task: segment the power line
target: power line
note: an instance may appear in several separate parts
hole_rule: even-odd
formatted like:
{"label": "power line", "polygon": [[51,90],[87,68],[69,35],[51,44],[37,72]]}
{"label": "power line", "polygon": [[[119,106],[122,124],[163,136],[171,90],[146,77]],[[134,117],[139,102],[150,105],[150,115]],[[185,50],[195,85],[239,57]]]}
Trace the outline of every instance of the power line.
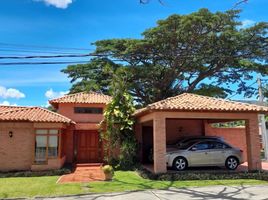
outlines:
{"label": "power line", "polygon": [[[79,61],[50,61],[34,62],[3,62],[1,63],[0,61],[0,66],[4,66],[21,65],[46,65],[63,64],[74,64],[85,63],[89,63],[89,61],[84,61],[86,60],[82,61],[81,60]],[[115,59],[111,61],[117,62],[116,61],[120,62],[118,61],[122,61],[124,60]]]}
{"label": "power line", "polygon": [[[73,57],[77,57],[96,56],[113,56],[117,57],[122,56],[131,56],[134,54],[129,54],[111,53],[96,53],[80,54],[76,53],[58,52],[47,52],[22,50],[23,52],[42,53],[48,53],[67,54],[65,55],[50,55],[52,56],[44,55],[39,55],[33,56],[35,55],[17,56],[0,56],[0,59],[18,59],[37,58],[48,58],[69,57],[69,56]],[[192,55],[179,55],[179,57],[184,58],[233,58],[233,56],[229,56],[219,55],[210,56],[204,57],[206,56]],[[18,52],[18,50],[0,49],[0,51],[13,51]],[[152,54],[150,53],[144,53],[144,55],[150,56]],[[147,57],[149,58],[151,57]]]}
{"label": "power line", "polygon": [[76,53],[68,52],[51,51],[45,51],[31,50],[27,50],[21,49],[23,50],[18,49],[20,50],[12,49],[1,49],[0,47],[0,51],[7,52],[15,52],[19,53],[23,52],[30,53],[41,53],[56,54],[60,54],[58,53],[65,54],[71,54],[69,53],[73,54],[77,54],[77,51]]}
{"label": "power line", "polygon": [[[235,94],[230,97],[226,98],[229,99],[230,99],[239,94],[237,91]],[[255,81],[255,82],[251,84],[248,86],[246,87],[251,87],[253,85],[257,83],[257,81]]]}
{"label": "power line", "polygon": [[86,48],[74,47],[65,47],[49,46],[34,45],[22,44],[18,44],[10,43],[0,42],[0,45],[5,46],[21,47],[34,48],[40,48],[51,49],[55,49],[64,50],[62,49],[69,50],[88,51],[92,51],[93,49]]}
{"label": "power line", "polygon": [[0,56],[0,59],[26,59],[41,58],[62,58],[69,57],[73,58],[78,57],[90,57],[95,55],[91,54],[93,55],[89,54],[67,54],[65,55],[54,55],[48,56],[50,55],[45,55],[29,56]]}
{"label": "power line", "polygon": [[47,65],[62,64],[76,64],[83,63],[87,63],[90,61],[61,61],[59,62],[10,62],[0,63],[1,66],[19,65]]}

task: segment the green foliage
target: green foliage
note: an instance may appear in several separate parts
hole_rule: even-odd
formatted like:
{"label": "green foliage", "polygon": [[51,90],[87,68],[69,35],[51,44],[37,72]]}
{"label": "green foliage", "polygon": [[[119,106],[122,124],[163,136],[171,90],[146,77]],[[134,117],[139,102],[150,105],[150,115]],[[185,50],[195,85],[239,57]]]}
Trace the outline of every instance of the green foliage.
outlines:
{"label": "green foliage", "polygon": [[239,120],[241,121],[235,121],[220,123],[214,123],[213,122],[212,127],[221,128],[227,128],[238,127],[242,127],[240,126],[244,127],[245,125],[245,121],[243,120]]}
{"label": "green foliage", "polygon": [[[219,97],[224,97],[235,92],[249,97],[257,92],[255,88],[247,85],[247,81],[252,79],[254,73],[259,73],[264,76],[268,74],[267,62],[268,46],[268,38],[267,36],[268,24],[263,22],[258,23],[248,28],[241,28],[241,22],[237,20],[240,11],[232,10],[224,12],[217,12],[213,13],[206,9],[200,9],[199,11],[186,15],[173,14],[166,19],[157,21],[157,26],[148,29],[144,32],[141,39],[112,39],[102,40],[95,42],[97,54],[102,55],[85,65],[70,66],[63,71],[69,75],[74,83],[72,91],[91,89],[106,92],[111,88],[112,82],[112,76],[119,68],[127,71],[127,76],[125,80],[128,84],[128,89],[137,104],[144,105],[186,92]],[[238,87],[235,91],[230,90],[232,84]]]}
{"label": "green foliage", "polygon": [[[112,94],[113,99],[107,106],[104,113],[105,125],[104,130],[106,130],[102,133],[102,137],[106,142],[105,143],[106,161],[110,164],[117,165],[117,168],[124,169],[128,169],[133,167],[135,162],[136,153],[137,147],[136,140],[134,134],[133,128],[134,122],[133,114],[135,110],[132,98],[129,94],[124,80],[125,74],[125,70],[118,70],[113,79]],[[114,152],[110,149],[115,149],[119,147],[119,155],[114,155]]]}
{"label": "green foliage", "polygon": [[263,95],[267,100],[268,96],[268,84],[266,84],[262,87],[263,93]]}
{"label": "green foliage", "polygon": [[50,176],[56,176],[60,175],[69,174],[71,173],[71,169],[69,168],[63,168],[61,169],[56,170],[42,171],[24,171],[8,172],[4,172],[0,173],[0,178],[20,177],[33,177]]}
{"label": "green foliage", "polygon": [[70,93],[75,93],[85,91],[96,91],[96,92],[100,91],[105,94],[110,94],[109,87],[111,83],[113,76],[114,72],[121,66],[119,65],[114,63],[108,59],[104,58],[94,58],[96,59],[92,59],[89,63],[85,64],[71,65],[67,67],[68,68],[62,70],[63,73],[68,74],[68,78],[71,78],[71,83],[73,84],[70,90]]}
{"label": "green foliage", "polygon": [[156,180],[167,181],[172,181],[199,180],[220,180],[229,179],[227,180],[236,179],[251,179],[268,181],[268,173],[264,171],[244,172],[235,171],[221,170],[208,170],[202,171],[198,170],[192,171],[187,171],[175,172],[170,171],[166,173],[155,174],[145,169],[139,169],[138,172],[140,176],[146,179]]}

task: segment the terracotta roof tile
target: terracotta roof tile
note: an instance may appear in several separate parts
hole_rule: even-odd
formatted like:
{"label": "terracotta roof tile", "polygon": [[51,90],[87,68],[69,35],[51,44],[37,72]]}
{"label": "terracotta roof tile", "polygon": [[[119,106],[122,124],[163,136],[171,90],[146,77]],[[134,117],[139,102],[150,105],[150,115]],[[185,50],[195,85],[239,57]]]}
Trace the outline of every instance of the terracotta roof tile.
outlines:
{"label": "terracotta roof tile", "polygon": [[63,96],[63,97],[55,99],[50,100],[49,103],[55,106],[56,106],[60,103],[78,103],[101,104],[107,104],[113,99],[110,96],[95,92],[80,92],[82,93],[77,93]]}
{"label": "terracotta roof tile", "polygon": [[75,123],[72,120],[66,117],[56,113],[43,108],[37,107],[30,107],[4,106],[0,106],[0,121],[20,121],[39,122],[43,122],[62,123]]}
{"label": "terracotta roof tile", "polygon": [[219,111],[246,112],[268,112],[268,107],[255,105],[253,104],[244,103],[233,101],[223,99],[204,96],[193,94],[187,93],[185,93],[180,95],[162,100],[148,105],[147,107],[140,109],[135,112],[135,115],[138,115],[147,111],[152,110],[168,110],[189,111]]}
{"label": "terracotta roof tile", "polygon": [[18,106],[0,106],[0,113],[3,112],[8,111],[21,109],[26,107]]}

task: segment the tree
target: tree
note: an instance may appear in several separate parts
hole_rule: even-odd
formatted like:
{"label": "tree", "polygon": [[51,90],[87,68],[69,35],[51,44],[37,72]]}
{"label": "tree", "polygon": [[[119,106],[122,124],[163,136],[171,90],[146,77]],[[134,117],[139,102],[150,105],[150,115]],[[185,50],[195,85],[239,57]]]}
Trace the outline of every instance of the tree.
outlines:
{"label": "tree", "polygon": [[[241,28],[241,24],[238,20],[239,11],[232,10],[224,12],[211,13],[208,9],[202,9],[197,12],[186,15],[171,15],[167,19],[158,21],[157,26],[144,31],[142,39],[114,39],[102,40],[95,42],[97,58],[93,59],[88,65],[78,65],[79,69],[85,77],[76,73],[76,66],[68,67],[64,72],[78,82],[75,84],[83,84],[83,79],[87,80],[86,86],[93,88],[96,84],[99,90],[106,92],[111,84],[111,79],[107,78],[106,65],[95,65],[95,61],[103,61],[108,62],[110,67],[110,73],[112,74],[119,69],[123,68],[128,71],[127,81],[129,86],[129,92],[137,103],[144,105],[182,93],[187,92],[219,97],[224,97],[235,92],[236,93],[243,94],[248,97],[256,93],[255,88],[247,85],[247,81],[253,79],[253,72],[265,75],[268,73],[267,66],[268,40],[267,36],[268,24],[263,22],[257,24],[248,28]],[[237,91],[232,91],[230,88],[234,83],[237,87]],[[94,74],[94,71],[90,68],[97,68],[98,73]],[[73,90],[80,87],[74,85]]]}
{"label": "tree", "polygon": [[262,86],[263,97],[264,97],[267,102],[268,96],[268,84],[264,84],[266,85]]}
{"label": "tree", "polygon": [[120,68],[120,65],[116,64],[108,59],[104,58],[94,58],[96,59],[92,59],[89,63],[85,64],[71,65],[67,67],[68,68],[62,70],[62,72],[68,74],[68,77],[71,78],[71,83],[73,83],[73,85],[70,90],[70,93],[75,93],[85,91],[100,91],[104,93],[105,94],[109,94],[110,85],[111,83],[114,72],[119,68]]}
{"label": "tree", "polygon": [[[136,159],[137,151],[137,145],[133,129],[134,121],[133,114],[135,110],[132,98],[128,93],[127,84],[124,79],[125,78],[125,74],[124,70],[119,70],[113,77],[112,91],[112,95],[113,99],[107,106],[104,113],[104,120],[102,124],[102,128],[103,132],[102,137],[104,141],[105,148],[104,152],[106,153],[105,158],[108,163],[113,165],[116,163],[120,169],[129,169],[134,167]],[[119,155],[113,155],[113,150],[119,147]]]}

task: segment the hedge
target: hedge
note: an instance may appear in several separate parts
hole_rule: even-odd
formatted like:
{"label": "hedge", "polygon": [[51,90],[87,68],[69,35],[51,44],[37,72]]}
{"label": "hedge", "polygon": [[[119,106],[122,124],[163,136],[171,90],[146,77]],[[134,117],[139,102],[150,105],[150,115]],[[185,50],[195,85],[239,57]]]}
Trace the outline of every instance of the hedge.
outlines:
{"label": "hedge", "polygon": [[165,173],[155,174],[143,168],[141,168],[137,170],[137,171],[140,176],[147,179],[156,180],[174,181],[179,180],[213,180],[234,179],[250,179],[263,180],[268,181],[268,172],[262,171],[241,172],[233,171],[220,170],[200,171],[180,171],[182,172],[170,171]]}

